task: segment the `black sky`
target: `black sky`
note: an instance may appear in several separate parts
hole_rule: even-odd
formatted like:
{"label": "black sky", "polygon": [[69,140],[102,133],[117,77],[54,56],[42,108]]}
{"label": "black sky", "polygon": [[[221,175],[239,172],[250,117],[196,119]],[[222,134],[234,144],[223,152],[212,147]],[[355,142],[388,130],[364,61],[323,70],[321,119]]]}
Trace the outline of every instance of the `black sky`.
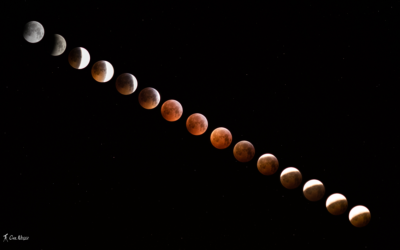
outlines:
{"label": "black sky", "polygon": [[[2,211],[1,234],[30,236],[28,242],[8,242],[28,250],[31,243],[44,248],[50,243],[73,244],[79,249],[106,244],[143,249],[284,249],[289,247],[379,249],[393,239],[388,225],[395,219],[391,213],[397,201],[398,135],[399,30],[400,6],[398,2],[364,3],[360,5],[299,3],[265,4],[252,5],[246,2],[239,4],[143,4],[114,1],[85,4],[20,1],[8,10],[14,14],[7,20],[6,41],[3,74],[7,76],[1,83],[3,160],[1,165]],[[280,171],[289,166],[297,167],[303,174],[302,186],[287,191],[279,182]],[[110,61],[116,71],[108,83],[98,83],[90,75],[91,66],[98,60]],[[371,222],[364,228],[354,228],[347,219],[350,209],[357,205],[365,205],[371,211]],[[37,44],[26,43],[22,35],[23,25],[34,19],[45,27],[45,38]],[[335,192],[347,196],[349,207],[345,214],[337,216],[330,215],[325,207],[326,198]],[[69,51],[76,47],[85,47],[92,56],[89,65],[83,70],[72,69],[67,60]],[[307,201],[302,193],[304,182],[316,178],[325,184],[325,198],[316,202]],[[216,127],[227,127],[234,137],[229,149],[217,150],[210,144],[210,134]],[[183,116],[177,122],[167,122],[161,117],[160,106],[168,99],[178,100],[183,106]],[[121,73],[131,73],[138,79],[138,88],[131,96],[123,96],[116,91],[115,80]],[[162,102],[153,110],[146,110],[138,104],[138,94],[145,86],[159,90]],[[258,159],[263,153],[273,153],[281,165],[273,176],[262,176],[255,167]],[[187,116],[201,112],[208,120],[208,130],[201,136],[192,136],[185,127]],[[249,163],[239,163],[233,156],[233,145],[242,140],[251,141],[257,154]],[[46,53],[46,40],[54,33],[62,35],[67,41],[67,50],[57,58]]]}

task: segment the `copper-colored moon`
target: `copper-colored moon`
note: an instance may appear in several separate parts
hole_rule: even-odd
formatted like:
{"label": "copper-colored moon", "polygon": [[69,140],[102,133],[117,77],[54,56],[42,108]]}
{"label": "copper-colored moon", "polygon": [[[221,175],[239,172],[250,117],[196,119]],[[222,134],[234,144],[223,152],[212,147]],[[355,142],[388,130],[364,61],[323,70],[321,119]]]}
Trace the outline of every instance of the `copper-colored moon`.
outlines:
{"label": "copper-colored moon", "polygon": [[178,101],[174,100],[168,100],[162,105],[161,109],[161,113],[164,119],[171,122],[176,121],[182,116],[183,110],[182,106]]}
{"label": "copper-colored moon", "polygon": [[223,127],[221,127],[214,129],[214,130],[211,134],[210,139],[213,146],[218,149],[223,149],[228,148],[232,141],[232,135],[229,130]]}
{"label": "copper-colored moon", "polygon": [[142,90],[139,94],[138,100],[139,98],[139,103],[143,108],[148,109],[153,109],[159,104],[160,100],[160,96],[158,92],[158,91],[153,88],[149,87],[143,89]]}
{"label": "copper-colored moon", "polygon": [[255,149],[253,145],[250,142],[243,140],[235,144],[233,151],[234,157],[240,162],[249,162],[254,157],[255,153]]}
{"label": "copper-colored moon", "polygon": [[356,227],[363,227],[367,225],[370,221],[371,219],[371,215],[369,210],[365,206],[359,205],[352,208],[349,214],[349,219],[352,225]]}
{"label": "copper-colored moon", "polygon": [[199,113],[195,113],[191,115],[190,115],[187,120],[186,122],[186,126],[189,132],[194,135],[200,135],[204,133],[207,130],[208,126],[208,122],[205,116]]}
{"label": "copper-colored moon", "polygon": [[122,73],[124,74],[119,75],[116,81],[116,88],[119,93],[123,95],[129,95],[133,93],[136,89],[138,85],[137,80],[132,74],[126,73]]}
{"label": "copper-colored moon", "polygon": [[329,213],[330,213],[333,215],[339,215],[343,214],[346,210],[348,206],[348,203],[346,197],[341,194],[337,193],[336,193],[329,196],[326,202],[326,207]]}
{"label": "copper-colored moon", "polygon": [[279,164],[279,163],[276,157],[272,154],[266,153],[268,154],[264,154],[258,159],[257,166],[258,169],[261,174],[266,175],[268,176],[273,174],[278,170]]}
{"label": "copper-colored moon", "polygon": [[289,168],[284,169],[281,174],[280,177],[281,184],[286,188],[289,189],[294,189],[298,187],[301,184],[302,180],[302,175],[300,171],[296,168],[292,167],[287,167]]}
{"label": "copper-colored moon", "polygon": [[323,184],[319,180],[313,179],[305,183],[305,184],[303,188],[303,193],[306,199],[310,201],[316,201],[321,200],[325,193],[325,188]]}

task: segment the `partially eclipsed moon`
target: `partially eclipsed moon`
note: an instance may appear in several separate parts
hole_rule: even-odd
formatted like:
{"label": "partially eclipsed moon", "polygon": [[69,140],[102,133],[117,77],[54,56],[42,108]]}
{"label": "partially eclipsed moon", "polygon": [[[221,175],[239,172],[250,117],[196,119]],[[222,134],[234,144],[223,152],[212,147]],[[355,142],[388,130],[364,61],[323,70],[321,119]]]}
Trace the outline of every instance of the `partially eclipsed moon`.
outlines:
{"label": "partially eclipsed moon", "polygon": [[71,66],[76,69],[82,69],[86,67],[89,63],[90,59],[90,56],[88,52],[85,48],[81,47],[78,47],[71,50],[68,57],[68,60]]}
{"label": "partially eclipsed moon", "polygon": [[218,127],[220,128],[216,128],[211,134],[210,139],[213,146],[218,149],[223,149],[228,148],[232,141],[232,136],[229,130],[223,127]]}
{"label": "partially eclipsed moon", "polygon": [[313,179],[311,180],[310,180],[305,184],[303,189],[303,193],[306,199],[310,201],[316,201],[321,200],[325,193],[325,188],[323,184],[319,180]]}
{"label": "partially eclipsed moon", "polygon": [[280,178],[281,183],[284,187],[288,189],[292,189],[296,188],[301,184],[302,180],[302,175],[300,171],[296,168],[292,167],[288,167],[282,171]]}
{"label": "partially eclipsed moon", "polygon": [[50,51],[51,50],[50,54],[53,56],[58,56],[60,55],[65,51],[66,47],[66,42],[65,40],[62,36],[58,34],[54,34],[52,38],[51,39]]}
{"label": "partially eclipsed moon", "polygon": [[370,221],[371,219],[371,215],[369,210],[365,206],[359,205],[352,208],[349,214],[349,219],[352,225],[356,227],[363,227],[367,225]]}
{"label": "partially eclipsed moon", "polygon": [[132,74],[126,73],[124,73],[119,76],[118,77],[116,81],[116,88],[119,93],[123,95],[129,95],[133,93],[136,89],[138,85],[137,80]]}
{"label": "partially eclipsed moon", "polygon": [[182,116],[183,110],[182,106],[178,101],[174,100],[168,100],[162,105],[161,109],[161,113],[164,119],[171,122],[176,121]]}
{"label": "partially eclipsed moon", "polygon": [[276,157],[272,154],[267,153],[269,154],[264,154],[259,158],[257,163],[257,167],[260,173],[264,175],[271,175],[275,173],[278,169],[279,165],[279,163]]}
{"label": "partially eclipsed moon", "polygon": [[342,214],[346,211],[348,204],[347,199],[342,194],[336,193],[329,196],[326,202],[326,207],[329,213],[330,213],[333,215],[338,215]]}
{"label": "partially eclipsed moon", "polygon": [[189,132],[194,135],[200,135],[204,133],[207,129],[208,125],[208,122],[205,116],[199,113],[195,113],[191,115],[190,115],[187,120],[186,122],[186,126]]}
{"label": "partially eclipsed moon", "polygon": [[139,98],[139,103],[143,108],[148,109],[153,109],[159,104],[160,100],[160,95],[156,89],[149,87],[146,88],[142,89],[139,95],[138,100]]}
{"label": "partially eclipsed moon", "polygon": [[97,62],[92,66],[91,74],[92,72],[92,77],[98,82],[108,82],[112,77],[114,73],[114,70],[112,65],[107,61],[102,60]]}
{"label": "partially eclipsed moon", "polygon": [[234,157],[240,162],[248,162],[254,157],[255,153],[255,149],[253,145],[249,142],[244,140],[242,140],[235,145],[233,151]]}

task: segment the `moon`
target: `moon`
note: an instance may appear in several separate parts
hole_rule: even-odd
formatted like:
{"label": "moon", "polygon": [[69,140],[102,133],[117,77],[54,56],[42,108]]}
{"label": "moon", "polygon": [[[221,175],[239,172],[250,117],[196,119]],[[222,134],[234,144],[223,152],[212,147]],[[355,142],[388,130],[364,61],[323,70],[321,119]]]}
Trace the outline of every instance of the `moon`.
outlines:
{"label": "moon", "polygon": [[276,157],[272,154],[267,153],[269,154],[264,154],[258,159],[257,166],[258,169],[261,174],[266,175],[268,176],[273,174],[278,170],[279,164],[279,163]]}
{"label": "moon", "polygon": [[228,148],[232,141],[232,135],[229,130],[223,127],[219,127],[219,128],[214,129],[212,133],[211,134],[210,139],[213,146],[218,149],[223,149]]}
{"label": "moon", "polygon": [[255,149],[253,145],[250,142],[243,140],[235,144],[233,151],[234,157],[240,162],[249,162],[254,157],[255,153]]}
{"label": "moon", "polygon": [[349,214],[349,219],[352,225],[356,227],[363,227],[367,225],[370,221],[371,219],[371,215],[369,210],[365,206],[359,205],[352,208]]}
{"label": "moon", "polygon": [[26,23],[23,30],[23,36],[26,41],[30,43],[36,43],[42,40],[44,36],[44,27],[39,22],[35,21],[31,21],[27,23]]}
{"label": "moon", "polygon": [[306,199],[310,201],[316,201],[321,200],[325,193],[325,188],[323,184],[319,180],[313,179],[305,183],[305,184],[303,188],[303,193]]}
{"label": "moon", "polygon": [[119,75],[116,81],[116,88],[119,93],[123,95],[129,95],[133,93],[137,89],[138,83],[136,78],[131,74],[127,73],[122,73],[124,74]]}
{"label": "moon", "polygon": [[102,61],[97,61],[92,67],[91,74],[92,72],[92,77],[98,82],[107,82],[112,78],[114,73],[114,69],[112,65],[107,61],[101,60]]}
{"label": "moon", "polygon": [[143,108],[148,109],[153,109],[159,104],[160,100],[160,95],[156,89],[149,87],[145,87],[147,88],[142,89],[139,95],[138,100],[139,98],[139,103]]}
{"label": "moon", "polygon": [[302,180],[302,175],[300,171],[296,168],[292,167],[287,167],[287,168],[283,170],[280,176],[280,179],[281,183],[285,188],[290,189],[294,189],[298,187],[301,184]]}
{"label": "moon", "polygon": [[207,130],[208,126],[208,122],[205,116],[199,113],[195,113],[191,115],[190,115],[187,120],[186,122],[186,126],[189,132],[193,135],[200,135],[204,133]]}
{"label": "moon", "polygon": [[84,48],[82,47],[79,47],[72,49],[69,54],[68,59],[69,63],[73,68],[78,69],[82,69],[86,67],[89,64],[90,58],[89,52]]}
{"label": "moon", "polygon": [[66,41],[62,36],[58,34],[54,34],[51,39],[50,50],[51,52],[49,53],[53,56],[58,56],[62,54],[65,51],[66,47]]}
{"label": "moon", "polygon": [[174,100],[169,100],[165,101],[161,108],[161,113],[164,119],[171,122],[176,121],[182,116],[183,110],[182,106],[178,101]]}
{"label": "moon", "polygon": [[347,199],[342,194],[336,193],[329,196],[326,202],[326,207],[329,213],[330,213],[333,215],[339,215],[343,214],[346,210],[348,205]]}

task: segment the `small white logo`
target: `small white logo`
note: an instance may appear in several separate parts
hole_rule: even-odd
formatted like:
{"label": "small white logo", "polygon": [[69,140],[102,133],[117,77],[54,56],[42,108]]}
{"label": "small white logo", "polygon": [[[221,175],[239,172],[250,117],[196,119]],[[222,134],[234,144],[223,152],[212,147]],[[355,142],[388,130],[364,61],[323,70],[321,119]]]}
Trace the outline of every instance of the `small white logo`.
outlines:
{"label": "small white logo", "polygon": [[29,239],[29,237],[27,236],[18,235],[17,237],[12,235],[11,235],[8,237],[7,238],[8,233],[2,236],[4,237],[3,242],[7,241],[5,242],[8,242],[10,240],[20,240],[24,241]]}

